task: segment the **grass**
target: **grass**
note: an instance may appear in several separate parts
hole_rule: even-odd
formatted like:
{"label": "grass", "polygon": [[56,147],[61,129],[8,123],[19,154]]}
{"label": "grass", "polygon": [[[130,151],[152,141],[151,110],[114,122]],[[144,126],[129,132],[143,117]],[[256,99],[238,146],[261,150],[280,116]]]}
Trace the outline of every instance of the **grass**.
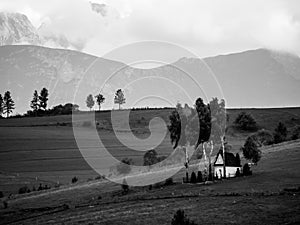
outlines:
{"label": "grass", "polygon": [[[31,188],[41,182],[47,181],[52,186],[57,183],[63,184],[67,184],[71,182],[72,177],[77,176],[80,182],[95,178],[97,175],[87,164],[82,158],[81,154],[78,150],[71,125],[73,118],[69,115],[56,116],[29,118],[22,118],[0,119],[0,170],[2,173],[1,177],[0,190],[7,195],[11,193],[16,193],[21,186],[27,185]],[[273,130],[279,121],[283,122],[290,128],[300,123],[300,108],[284,108],[280,109],[228,109],[228,113],[230,118],[228,125],[227,140],[232,147],[232,152],[238,152],[244,141],[250,133],[237,130],[233,127],[233,122],[239,112],[244,111],[251,113],[261,128]],[[113,156],[120,160],[126,157],[133,159],[135,165],[142,165],[144,152],[131,150],[123,146],[112,133],[110,117],[110,111],[95,112],[95,120],[99,124],[97,128],[99,135]],[[142,138],[146,138],[150,135],[148,127],[149,121],[156,116],[163,118],[167,124],[171,109],[157,110],[148,110],[132,111],[130,114],[130,126],[135,136]],[[89,113],[80,113],[76,119],[75,125],[87,133],[92,128],[83,126],[86,121],[90,121]],[[159,155],[169,155],[172,150],[168,135],[164,140],[156,149]],[[116,111],[119,133],[125,138],[130,131],[122,129],[123,125],[123,116],[122,111]],[[160,132],[161,127],[156,127],[156,131]],[[89,141],[86,146],[94,146]]]}
{"label": "grass", "polygon": [[149,192],[148,187],[131,188],[128,195],[122,195],[120,185],[104,181],[98,182],[93,181],[88,183],[62,187],[56,190],[49,190],[42,193],[32,193],[17,197],[9,201],[9,209],[0,211],[0,217],[5,225],[6,222],[18,221],[24,224],[41,223],[69,223],[76,224],[80,223],[123,224],[169,224],[174,213],[179,209],[184,209],[189,218],[200,224],[297,224],[300,220],[299,192],[300,182],[300,176],[298,172],[300,163],[300,140],[270,147],[264,150],[261,162],[253,169],[254,175],[249,177],[243,177],[220,181],[211,185],[203,185],[180,184],[181,172],[174,177],[176,184],[153,189]]}
{"label": "grass", "polygon": [[[70,115],[49,117],[0,119],[0,189],[5,195],[14,194],[8,201],[9,208],[0,210],[1,223],[11,222],[19,220],[26,224],[39,223],[77,223],[128,224],[169,224],[177,209],[182,208],[190,218],[199,224],[231,223],[236,224],[269,224],[296,223],[300,221],[299,215],[299,193],[282,192],[286,189],[300,188],[299,164],[300,156],[300,141],[294,141],[268,147],[262,148],[263,156],[257,166],[253,168],[253,176],[220,181],[212,185],[199,185],[181,184],[185,171],[181,170],[173,178],[175,185],[156,187],[149,191],[148,187],[141,187],[131,188],[129,195],[121,195],[120,185],[102,180],[94,180],[98,174],[92,170],[82,157],[73,135],[72,119]],[[232,147],[232,152],[238,152],[247,137],[251,133],[238,130],[234,128],[233,121],[240,111],[245,111],[252,114],[260,128],[268,129],[272,131],[281,120],[289,129],[300,124],[300,108],[285,108],[283,109],[229,109],[230,120],[228,125],[227,140]],[[116,138],[112,131],[109,112],[95,113],[98,134],[112,154],[120,160],[126,157],[133,159],[135,165],[141,165],[144,152],[131,150],[123,146]],[[167,123],[170,109],[162,110],[132,111],[130,115],[130,127],[135,135],[140,138],[146,138],[150,135],[148,127],[149,122],[154,116],[162,117]],[[89,113],[81,113],[76,121],[75,125],[85,133],[87,150],[95,145],[89,137],[94,124],[84,125],[83,123],[90,120]],[[15,195],[20,187],[27,185],[30,189],[37,188],[40,183],[49,185],[53,189],[21,195]],[[172,148],[167,135],[162,143],[156,149],[160,155],[170,155]],[[117,112],[118,133],[126,138],[130,130],[124,130],[122,111]],[[79,182],[71,185],[71,179],[75,176],[79,178]],[[155,132],[160,132],[163,128],[154,124]],[[58,188],[53,188],[58,183],[62,185]],[[190,171],[198,169],[193,166]]]}

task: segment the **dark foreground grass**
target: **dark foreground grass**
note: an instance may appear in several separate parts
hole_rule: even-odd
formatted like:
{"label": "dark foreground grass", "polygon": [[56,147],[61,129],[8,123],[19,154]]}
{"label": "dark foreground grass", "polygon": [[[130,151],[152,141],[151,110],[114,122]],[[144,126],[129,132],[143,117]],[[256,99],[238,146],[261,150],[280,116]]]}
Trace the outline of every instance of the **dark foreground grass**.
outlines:
{"label": "dark foreground grass", "polygon": [[9,208],[0,210],[0,217],[3,224],[13,223],[30,224],[170,224],[173,214],[179,209],[184,209],[189,218],[200,224],[298,224],[300,220],[300,176],[299,172],[300,158],[300,141],[295,141],[264,149],[262,160],[253,170],[253,176],[236,178],[220,181],[210,185],[198,184],[181,184],[179,181],[184,173],[180,173],[173,178],[178,182],[174,185],[158,187],[153,186],[152,191],[147,187],[131,188],[129,194],[123,196],[120,186],[109,182],[91,183],[84,185],[67,186],[56,190],[46,191],[42,193],[19,196],[8,201]]}

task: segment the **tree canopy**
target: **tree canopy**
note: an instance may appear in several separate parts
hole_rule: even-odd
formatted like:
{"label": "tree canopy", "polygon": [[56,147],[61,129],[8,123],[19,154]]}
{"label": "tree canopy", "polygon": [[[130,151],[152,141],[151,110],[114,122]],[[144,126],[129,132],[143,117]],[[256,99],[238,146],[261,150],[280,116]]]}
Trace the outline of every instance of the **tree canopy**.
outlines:
{"label": "tree canopy", "polygon": [[101,106],[101,105],[105,100],[104,96],[100,93],[99,94],[95,96],[97,104],[98,104],[99,110],[100,112]]}
{"label": "tree canopy", "polygon": [[118,89],[115,94],[114,101],[115,104],[119,104],[119,109],[121,109],[121,105],[125,103],[126,101],[123,91],[120,89]]}
{"label": "tree canopy", "polygon": [[234,123],[236,124],[236,126],[243,130],[248,131],[257,130],[257,125],[255,120],[252,115],[245,112],[240,112],[242,113],[239,113]]}
{"label": "tree canopy", "polygon": [[257,163],[260,160],[261,156],[261,151],[259,149],[255,140],[252,136],[251,136],[247,138],[243,147],[241,148],[243,152],[244,157],[249,160],[252,160],[253,163]]}
{"label": "tree canopy", "polygon": [[95,102],[93,98],[92,94],[90,94],[87,96],[86,103],[87,107],[91,110],[95,104]]}

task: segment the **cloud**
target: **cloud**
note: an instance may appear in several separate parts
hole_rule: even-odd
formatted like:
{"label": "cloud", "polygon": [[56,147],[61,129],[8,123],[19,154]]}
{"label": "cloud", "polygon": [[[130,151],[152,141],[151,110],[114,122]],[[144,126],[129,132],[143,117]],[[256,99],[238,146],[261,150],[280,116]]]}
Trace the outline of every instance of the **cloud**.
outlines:
{"label": "cloud", "polygon": [[[58,35],[63,35],[74,43],[78,43],[85,52],[101,56],[111,49],[134,41],[151,40],[159,40],[176,43],[185,46],[201,56],[214,55],[263,47],[296,52],[299,56],[300,48],[299,44],[300,36],[300,2],[296,0],[287,1],[281,0],[254,0],[250,1],[244,0],[212,0],[208,1],[200,0],[111,0],[63,0],[40,1],[30,0],[3,0],[0,4],[0,10],[18,11],[26,14],[33,24],[37,27],[46,21],[48,30]],[[93,12],[89,1],[105,5],[105,13],[99,14]]]}

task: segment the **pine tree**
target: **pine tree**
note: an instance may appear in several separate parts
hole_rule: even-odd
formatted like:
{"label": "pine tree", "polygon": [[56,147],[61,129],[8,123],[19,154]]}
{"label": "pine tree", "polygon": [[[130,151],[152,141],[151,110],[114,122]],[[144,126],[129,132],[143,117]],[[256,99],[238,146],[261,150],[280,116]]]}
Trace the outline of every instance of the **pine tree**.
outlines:
{"label": "pine tree", "polygon": [[2,96],[0,93],[0,118],[2,116],[4,108],[4,101]]}
{"label": "pine tree", "polygon": [[2,100],[4,100],[3,113],[6,113],[7,115],[8,118],[9,116],[9,115],[12,111],[14,109],[14,105],[15,105],[13,100],[9,91],[6,91],[4,95],[4,99]]}
{"label": "pine tree", "polygon": [[46,110],[47,106],[47,103],[49,94],[47,89],[45,88],[43,88],[40,93],[39,100],[39,106],[45,110]]}
{"label": "pine tree", "polygon": [[39,98],[37,90],[35,90],[33,96],[33,100],[32,98],[30,106],[35,113],[38,109],[39,107]]}

